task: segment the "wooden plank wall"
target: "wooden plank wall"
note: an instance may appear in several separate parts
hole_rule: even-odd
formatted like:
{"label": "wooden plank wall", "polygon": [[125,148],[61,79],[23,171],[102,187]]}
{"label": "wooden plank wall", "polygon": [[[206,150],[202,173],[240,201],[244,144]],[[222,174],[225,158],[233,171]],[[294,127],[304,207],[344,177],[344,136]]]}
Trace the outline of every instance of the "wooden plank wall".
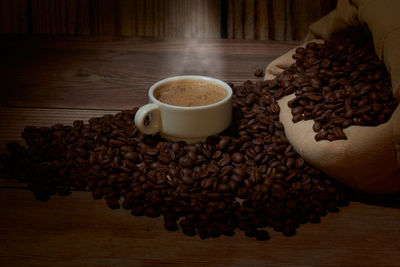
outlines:
{"label": "wooden plank wall", "polygon": [[333,10],[336,5],[336,1],[312,0],[229,0],[228,7],[228,18],[227,20],[228,38],[236,38],[270,40],[301,40],[305,37],[309,24]]}
{"label": "wooden plank wall", "polygon": [[300,40],[304,38],[309,24],[336,7],[336,0],[114,0],[0,0],[0,34],[39,34],[62,35],[95,35],[118,36],[147,36],[189,38],[224,38],[247,39],[276,40]]}

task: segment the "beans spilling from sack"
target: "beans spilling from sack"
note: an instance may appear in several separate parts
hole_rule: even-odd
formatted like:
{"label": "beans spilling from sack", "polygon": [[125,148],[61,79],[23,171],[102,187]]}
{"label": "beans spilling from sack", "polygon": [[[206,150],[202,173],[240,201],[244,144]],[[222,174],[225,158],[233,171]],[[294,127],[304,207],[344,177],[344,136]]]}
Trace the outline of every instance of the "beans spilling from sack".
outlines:
{"label": "beans spilling from sack", "polygon": [[279,107],[265,82],[247,82],[240,86],[234,86],[233,125],[219,137],[209,137],[206,143],[191,144],[166,142],[158,136],[143,135],[134,126],[135,109],[92,119],[87,123],[75,121],[71,127],[58,124],[51,127],[26,127],[22,134],[28,147],[12,143],[8,144],[9,156],[2,155],[2,174],[9,179],[17,178],[22,182],[27,182],[38,200],[48,200],[52,194],[67,195],[74,189],[89,189],[94,199],[104,199],[111,209],[125,208],[134,216],[164,217],[165,229],[172,231],[182,229],[183,233],[190,236],[198,234],[201,238],[216,237],[222,235],[233,235],[236,229],[244,230],[246,235],[262,240],[269,239],[269,234],[264,228],[268,226],[289,236],[294,234],[299,225],[308,222],[317,223],[328,211],[335,212],[348,202],[343,188],[316,169],[307,164],[292,148],[285,136],[283,126],[279,121]]}
{"label": "beans spilling from sack", "polygon": [[275,94],[275,98],[279,99],[283,95],[295,93],[295,98],[287,103],[291,109],[294,123],[304,120],[314,120],[313,129],[316,133],[315,139],[332,141],[347,138],[342,130],[352,125],[375,126],[386,122],[391,116],[397,105],[397,101],[392,94],[391,79],[384,65],[376,56],[372,41],[368,41],[356,44],[350,42],[336,43],[327,41],[323,44],[310,43],[304,48],[297,48],[293,57],[296,61],[290,68],[286,70],[275,79],[268,84],[270,88],[281,87]]}

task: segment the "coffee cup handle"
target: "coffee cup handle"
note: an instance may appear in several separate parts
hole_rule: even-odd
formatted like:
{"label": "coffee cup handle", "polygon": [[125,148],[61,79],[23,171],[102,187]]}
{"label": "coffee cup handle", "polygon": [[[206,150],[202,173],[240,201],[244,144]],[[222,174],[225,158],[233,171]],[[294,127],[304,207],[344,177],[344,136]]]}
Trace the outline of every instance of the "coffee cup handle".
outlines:
{"label": "coffee cup handle", "polygon": [[[159,107],[157,104],[151,103],[143,106],[136,112],[135,119],[135,124],[136,126],[142,133],[150,135],[155,134],[159,132],[161,128],[161,119]],[[150,120],[148,125],[145,125],[145,118],[149,116],[150,114]]]}

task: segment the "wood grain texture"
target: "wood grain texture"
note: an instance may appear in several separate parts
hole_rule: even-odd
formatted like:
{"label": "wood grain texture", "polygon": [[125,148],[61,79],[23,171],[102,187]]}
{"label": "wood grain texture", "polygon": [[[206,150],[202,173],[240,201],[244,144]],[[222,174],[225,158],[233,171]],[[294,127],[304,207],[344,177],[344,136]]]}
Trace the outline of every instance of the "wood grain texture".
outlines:
{"label": "wood grain texture", "polygon": [[255,35],[255,0],[245,0],[244,11],[245,15],[246,13],[244,20],[244,34],[243,34],[245,39],[254,39]]}
{"label": "wood grain texture", "polygon": [[4,39],[0,45],[0,56],[2,60],[0,67],[0,77],[2,96],[0,100],[0,106],[7,107],[40,107],[109,109],[113,110],[128,109],[147,102],[147,91],[150,86],[157,81],[170,76],[189,74],[195,74],[211,76],[224,80],[235,82],[249,79],[260,80],[252,75],[257,68],[263,68],[275,58],[294,47],[299,43],[259,42],[236,40],[201,41],[179,40],[171,41],[160,39],[121,39],[121,41],[97,41],[93,38],[89,38],[83,41],[77,38],[69,41],[60,41],[43,38],[32,38],[21,41],[16,40],[8,42]]}
{"label": "wood grain texture", "polygon": [[34,34],[49,34],[51,33],[50,24],[50,15],[49,4],[47,1],[41,0],[32,0],[31,3],[31,10],[32,16],[31,14],[32,19],[31,23],[32,25],[32,29]]}
{"label": "wood grain texture", "polygon": [[69,35],[73,35],[77,31],[78,19],[78,12],[79,8],[77,4],[77,1],[70,1],[66,0],[65,3],[65,24],[66,30],[65,34]]}
{"label": "wood grain texture", "polygon": [[107,35],[114,36],[116,33],[116,20],[115,16],[116,12],[116,1],[98,0],[93,0],[88,3],[91,3],[90,8],[90,31],[91,35]]}
{"label": "wood grain texture", "polygon": [[[103,200],[93,200],[89,192],[74,192],[68,197],[55,196],[48,202],[35,201],[32,193],[26,190],[27,185],[0,178],[0,261],[2,266],[372,266],[397,266],[400,261],[400,195],[386,198],[378,198],[361,195],[355,198],[363,202],[351,202],[350,206],[341,208],[340,212],[323,217],[321,223],[302,225],[295,236],[288,238],[270,229],[271,240],[262,243],[244,236],[243,232],[238,232],[235,236],[201,240],[197,237],[188,237],[179,232],[164,231],[162,218],[133,217],[125,210],[109,210]],[[244,40],[206,40],[189,43],[187,39],[171,40],[152,38],[91,38],[87,37],[55,38],[0,38],[0,81],[2,85],[0,103],[0,153],[4,152],[4,144],[11,141],[21,141],[20,134],[25,125],[48,126],[58,123],[70,124],[77,119],[87,120],[147,102],[146,92],[149,85],[158,80],[174,73],[170,68],[177,62],[186,62],[184,72],[207,75],[212,72],[219,78],[239,82],[255,78],[252,73],[257,64],[264,64],[299,43]]]}
{"label": "wood grain texture", "polygon": [[[308,25],[334,8],[337,0],[173,0],[30,0],[0,0],[0,33],[25,34],[31,26],[33,34],[66,35],[123,36],[177,37],[182,38],[218,38],[225,37],[239,39],[281,40],[302,40],[306,34]],[[226,25],[225,34],[221,30],[221,25]]]}
{"label": "wood grain texture", "polygon": [[268,2],[266,1],[256,1],[255,6],[255,30],[254,28],[255,39],[264,40],[268,40],[269,38],[270,31],[269,20],[269,13]]}
{"label": "wood grain texture", "polygon": [[307,33],[308,27],[311,23],[324,15],[328,13],[336,7],[334,1],[326,1],[304,0],[295,0],[290,2],[290,8],[288,8],[286,12],[287,16],[287,26],[288,28],[286,38],[290,38],[294,40],[299,39],[303,39]]}
{"label": "wood grain texture", "polygon": [[136,14],[135,12],[137,27],[136,25],[137,31],[137,36],[145,36],[145,31],[146,25],[145,14],[146,14],[145,10],[145,6],[146,0],[137,0],[136,3]]}
{"label": "wood grain texture", "polygon": [[79,0],[79,5],[77,5],[77,22],[75,26],[75,34],[71,34],[74,35],[79,35],[77,36],[84,35],[89,35],[90,33],[90,10],[91,8],[89,4],[91,0]]}
{"label": "wood grain texture", "polygon": [[57,265],[82,266],[119,266],[123,265],[144,266],[396,266],[400,260],[400,231],[397,227],[400,223],[400,210],[370,205],[354,202],[348,207],[341,209],[340,213],[330,214],[322,219],[321,224],[307,224],[302,226],[294,237],[289,238],[271,230],[271,241],[261,242],[245,237],[241,231],[232,237],[222,237],[215,239],[201,240],[197,237],[188,237],[179,232],[169,232],[163,229],[162,218],[154,219],[142,217],[134,217],[124,210],[109,210],[103,200],[92,200],[89,192],[76,192],[66,197],[53,197],[49,202],[41,202],[34,200],[32,193],[22,189],[0,189],[0,261],[7,266],[16,265],[28,265],[53,266]]}
{"label": "wood grain texture", "polygon": [[228,38],[238,38],[268,40],[268,39],[277,40],[303,40],[307,32],[309,25],[316,20],[335,8],[336,1],[332,0],[278,0],[241,0],[239,1],[228,1],[228,8]]}
{"label": "wood grain texture", "polygon": [[28,26],[28,18],[27,1],[23,0],[0,0],[0,33],[15,34],[26,34]]}
{"label": "wood grain texture", "polygon": [[[272,28],[271,32],[274,39],[279,40],[285,40],[286,34],[286,13],[287,5],[288,1],[284,0],[285,1],[279,0],[272,0],[271,7],[272,11],[273,10],[271,18],[272,24]],[[284,23],[281,22],[283,21]]]}

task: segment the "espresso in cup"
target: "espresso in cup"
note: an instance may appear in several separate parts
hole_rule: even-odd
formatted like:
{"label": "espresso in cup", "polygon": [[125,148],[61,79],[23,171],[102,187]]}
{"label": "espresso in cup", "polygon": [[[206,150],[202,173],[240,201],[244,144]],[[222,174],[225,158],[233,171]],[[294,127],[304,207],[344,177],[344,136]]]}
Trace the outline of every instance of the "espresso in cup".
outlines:
{"label": "espresso in cup", "polygon": [[171,105],[178,106],[191,107],[208,105],[219,102],[227,97],[228,91],[224,87],[219,84],[201,80],[195,79],[184,79],[186,80],[171,81],[164,84],[158,87],[154,92],[154,96],[161,102]]}
{"label": "espresso in cup", "polygon": [[230,125],[232,118],[232,90],[229,85],[224,82],[214,78],[204,76],[188,75],[168,78],[155,83],[149,90],[149,103],[141,107],[137,112],[135,116],[135,125],[143,134],[154,134],[159,133],[161,136],[170,141],[184,141],[190,144],[198,142],[204,142],[208,136],[216,135],[222,132]]}

